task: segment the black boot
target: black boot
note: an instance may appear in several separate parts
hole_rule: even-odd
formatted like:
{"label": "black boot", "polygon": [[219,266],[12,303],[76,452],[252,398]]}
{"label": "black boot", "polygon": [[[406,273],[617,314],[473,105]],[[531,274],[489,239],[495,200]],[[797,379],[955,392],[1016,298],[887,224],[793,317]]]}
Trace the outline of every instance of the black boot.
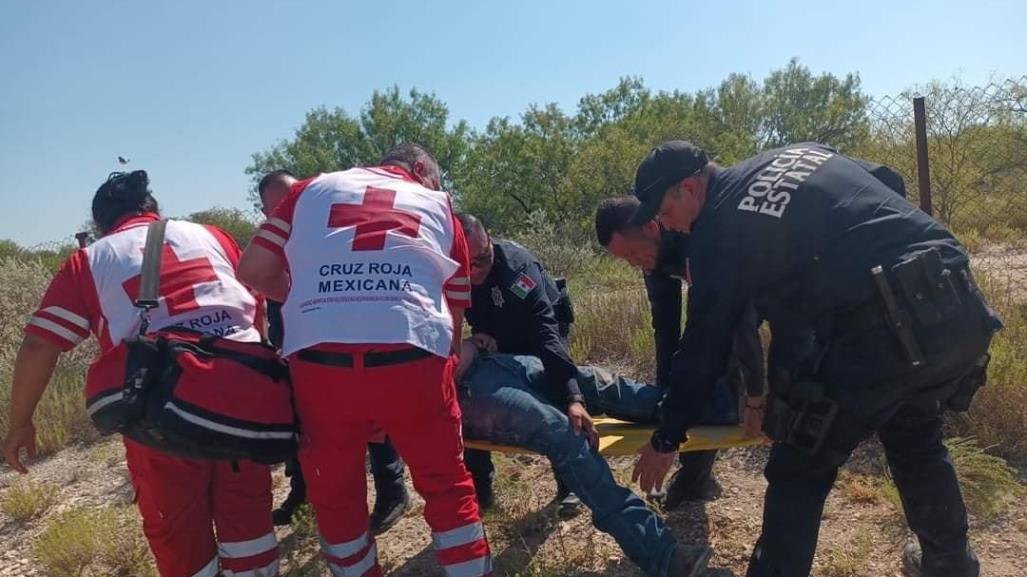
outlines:
{"label": "black boot", "polygon": [[280,506],[272,511],[272,518],[275,526],[282,526],[289,525],[296,510],[306,501],[305,496],[305,492],[297,492],[293,487],[285,500]]}
{"label": "black boot", "polygon": [[721,494],[721,488],[712,471],[716,456],[716,451],[701,451],[697,452],[683,453],[680,457],[680,467],[671,479],[665,496],[664,505],[667,510],[672,510],[685,502],[708,501],[716,499]]}
{"label": "black boot", "polygon": [[376,497],[375,504],[370,517],[370,527],[372,534],[379,535],[391,529],[404,515],[411,507],[411,502],[408,491],[403,487],[398,490],[391,491],[387,494],[379,493]]}
{"label": "black boot", "polygon": [[582,511],[582,503],[579,497],[572,493],[568,487],[561,481],[559,477],[556,477],[557,485],[557,492],[556,499],[559,503],[557,511],[558,516],[562,519],[570,519],[578,516]]}
{"label": "black boot", "polygon": [[481,482],[475,481],[475,488],[476,496],[480,510],[484,512],[493,509],[495,506],[495,498],[492,481],[490,480]]}
{"label": "black boot", "polygon": [[272,517],[274,525],[279,526],[289,525],[295,512],[302,504],[306,502],[306,486],[298,460],[294,460],[286,463],[286,473],[290,478],[290,491],[284,502],[277,508],[272,511]]}

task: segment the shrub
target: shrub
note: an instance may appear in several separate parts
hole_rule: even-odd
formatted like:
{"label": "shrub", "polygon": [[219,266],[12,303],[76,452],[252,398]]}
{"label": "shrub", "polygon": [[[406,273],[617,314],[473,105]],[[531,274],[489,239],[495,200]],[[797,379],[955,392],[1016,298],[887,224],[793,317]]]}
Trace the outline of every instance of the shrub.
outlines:
{"label": "shrub", "polygon": [[8,487],[0,500],[0,510],[19,522],[25,522],[41,516],[57,502],[60,490],[52,484],[44,482],[35,482],[28,480],[19,480]]}
{"label": "shrub", "polygon": [[51,519],[37,539],[33,550],[35,559],[50,577],[81,577],[85,576],[140,577],[156,575],[147,544],[140,529],[137,516],[132,508],[105,507],[97,509],[89,508],[74,509]]}

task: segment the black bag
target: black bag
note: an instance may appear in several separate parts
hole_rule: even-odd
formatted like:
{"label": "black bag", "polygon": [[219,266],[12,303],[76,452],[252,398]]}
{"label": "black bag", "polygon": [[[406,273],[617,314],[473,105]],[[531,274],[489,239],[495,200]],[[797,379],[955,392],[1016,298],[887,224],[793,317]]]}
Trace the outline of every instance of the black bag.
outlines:
{"label": "black bag", "polygon": [[935,326],[953,317],[963,305],[963,296],[966,292],[958,290],[955,275],[943,262],[939,251],[935,247],[912,254],[890,268],[897,286],[910,312],[922,326]]}
{"label": "black bag", "polygon": [[140,334],[101,356],[90,368],[87,380],[87,409],[94,424],[101,433],[118,432],[145,445],[182,457],[227,460],[249,459],[264,463],[282,462],[294,457],[297,447],[297,430],[287,369],[272,347],[259,342],[239,342],[182,328],[170,328],[148,336],[148,311],[158,305],[157,282],[165,220],[150,225],[145,248],[140,295],[135,304],[142,309]]}

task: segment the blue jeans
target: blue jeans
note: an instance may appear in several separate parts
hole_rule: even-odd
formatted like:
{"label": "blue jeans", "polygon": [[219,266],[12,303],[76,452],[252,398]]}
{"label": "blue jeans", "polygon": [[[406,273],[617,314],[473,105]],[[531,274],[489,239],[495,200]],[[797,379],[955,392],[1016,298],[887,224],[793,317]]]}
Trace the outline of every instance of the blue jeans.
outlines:
{"label": "blue jeans", "polygon": [[[541,363],[533,357],[516,357],[508,355],[480,356],[458,385],[463,416],[463,433],[465,438],[526,448],[546,456],[551,462],[554,470],[572,491],[592,510],[594,527],[615,537],[627,557],[652,577],[665,577],[677,542],[660,517],[646,506],[645,502],[627,488],[617,485],[606,461],[583,437],[575,435],[565,414],[534,389],[541,385]],[[597,387],[595,392],[602,392],[607,387]]]}
{"label": "blue jeans", "polygon": [[[593,415],[602,415],[630,422],[644,424],[656,424],[658,420],[658,410],[663,390],[595,366],[578,366],[577,382],[585,399],[586,409]],[[719,379],[709,405],[703,410],[698,425],[737,425],[739,421],[738,413],[739,397],[725,379]],[[536,392],[544,394],[545,386],[541,361],[533,357],[515,357],[516,362],[523,367],[525,377]]]}

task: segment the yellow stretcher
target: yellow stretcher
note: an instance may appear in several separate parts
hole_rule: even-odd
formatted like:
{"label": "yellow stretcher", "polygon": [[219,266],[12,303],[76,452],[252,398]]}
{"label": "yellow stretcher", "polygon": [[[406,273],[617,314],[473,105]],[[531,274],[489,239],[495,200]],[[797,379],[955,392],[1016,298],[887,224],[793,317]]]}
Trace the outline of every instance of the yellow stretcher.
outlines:
{"label": "yellow stretcher", "polygon": [[[594,419],[600,435],[600,453],[606,456],[617,456],[634,455],[649,439],[653,430],[651,426],[634,424],[609,418],[600,418]],[[761,438],[743,439],[741,426],[698,426],[688,430],[689,440],[681,446],[680,452],[685,452],[761,445],[766,443]],[[465,439],[465,445],[470,448],[510,453],[527,453],[532,452],[522,448],[499,445]]]}

